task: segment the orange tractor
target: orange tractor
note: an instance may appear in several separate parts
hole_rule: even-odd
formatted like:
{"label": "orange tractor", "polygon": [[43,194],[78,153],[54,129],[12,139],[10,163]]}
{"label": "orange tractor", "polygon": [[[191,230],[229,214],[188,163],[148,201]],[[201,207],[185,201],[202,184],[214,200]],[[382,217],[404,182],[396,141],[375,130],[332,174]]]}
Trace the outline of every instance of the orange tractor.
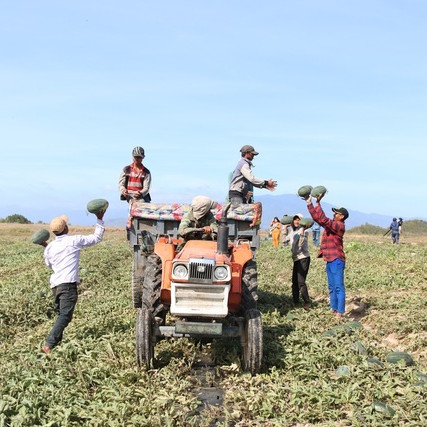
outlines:
{"label": "orange tractor", "polygon": [[191,206],[178,204],[156,204],[132,201],[130,207],[130,220],[131,226],[130,243],[134,250],[134,259],[132,275],[132,292],[133,304],[137,311],[136,334],[136,353],[138,365],[149,368],[153,366],[155,345],[161,338],[174,337],[214,338],[219,337],[240,337],[242,348],[242,365],[244,370],[257,374],[261,367],[263,348],[263,335],[261,314],[257,308],[257,266],[255,260],[255,253],[260,241],[258,233],[261,216],[261,203],[243,204],[232,209],[229,204],[212,211],[219,223],[216,241],[190,240],[186,243],[177,235],[180,219]]}

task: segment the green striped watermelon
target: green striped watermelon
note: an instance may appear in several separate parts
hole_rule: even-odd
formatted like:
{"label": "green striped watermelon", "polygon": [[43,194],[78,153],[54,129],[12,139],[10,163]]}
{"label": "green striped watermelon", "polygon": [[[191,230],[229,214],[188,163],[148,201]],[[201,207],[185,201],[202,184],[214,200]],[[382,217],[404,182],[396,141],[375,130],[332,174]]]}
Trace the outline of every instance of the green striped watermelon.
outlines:
{"label": "green striped watermelon", "polygon": [[95,213],[105,212],[109,205],[108,201],[104,199],[94,199],[87,204],[87,208],[88,212],[97,214]]}
{"label": "green striped watermelon", "polygon": [[34,244],[40,244],[47,241],[50,237],[50,232],[46,229],[42,229],[38,230],[32,235],[31,240]]}
{"label": "green striped watermelon", "polygon": [[310,194],[313,188],[313,187],[309,185],[305,185],[299,188],[297,193],[299,197],[301,197],[304,199],[306,199]]}
{"label": "green striped watermelon", "polygon": [[410,366],[415,365],[415,363],[412,357],[412,356],[405,352],[399,351],[389,353],[386,357],[386,361],[395,364],[401,362],[399,361],[403,361],[406,366]]}
{"label": "green striped watermelon", "polygon": [[325,187],[320,185],[315,187],[311,190],[311,195],[316,198],[322,195],[326,194],[327,190]]}

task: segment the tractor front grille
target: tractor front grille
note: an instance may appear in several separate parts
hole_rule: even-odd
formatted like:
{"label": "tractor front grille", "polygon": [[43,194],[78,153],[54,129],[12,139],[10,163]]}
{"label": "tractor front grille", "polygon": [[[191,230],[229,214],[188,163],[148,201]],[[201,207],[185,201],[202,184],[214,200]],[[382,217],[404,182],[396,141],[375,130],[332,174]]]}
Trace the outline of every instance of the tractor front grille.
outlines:
{"label": "tractor front grille", "polygon": [[213,275],[214,259],[190,259],[189,266],[189,280],[192,281],[204,282],[211,283],[213,279]]}

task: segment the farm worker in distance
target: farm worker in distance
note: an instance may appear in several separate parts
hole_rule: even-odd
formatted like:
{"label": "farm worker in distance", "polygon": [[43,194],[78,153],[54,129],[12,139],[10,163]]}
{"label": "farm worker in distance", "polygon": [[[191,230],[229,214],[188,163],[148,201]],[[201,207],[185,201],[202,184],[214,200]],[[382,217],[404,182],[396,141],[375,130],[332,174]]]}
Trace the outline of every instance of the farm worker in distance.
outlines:
{"label": "farm worker in distance", "polygon": [[402,230],[403,220],[400,216],[398,219],[399,230],[398,234],[398,238],[397,239],[399,243],[400,235],[402,234]]}
{"label": "farm worker in distance", "polygon": [[393,220],[389,228],[391,231],[391,236],[393,245],[394,244],[398,244],[399,242],[399,223],[397,220],[397,218],[393,218]]}
{"label": "farm worker in distance", "polygon": [[[128,202],[132,199],[143,200],[148,203],[151,202],[150,190],[151,184],[151,173],[142,163],[142,161],[145,157],[145,150],[141,147],[137,146],[132,150],[133,162],[129,165],[124,167],[119,178],[119,183],[120,199]],[[127,240],[130,240],[130,219],[128,218],[126,229]]]}
{"label": "farm worker in distance", "polygon": [[251,169],[253,165],[252,161],[254,157],[259,154],[252,145],[244,145],[240,150],[241,154],[241,158],[237,164],[232,176],[229,188],[229,200],[233,206],[244,203],[253,203],[253,187],[266,188],[271,191],[274,191],[278,181],[271,180],[273,179],[266,180],[255,177],[252,173]]}
{"label": "farm worker in distance", "polygon": [[296,306],[299,302],[299,298],[300,292],[304,302],[304,309],[309,310],[311,306],[306,282],[306,278],[309,270],[310,262],[310,255],[308,247],[308,236],[307,227],[303,227],[299,224],[303,217],[302,214],[295,214],[289,228],[289,232],[284,239],[291,244],[291,249],[293,261],[292,284],[292,293],[293,301]]}
{"label": "farm worker in distance", "polygon": [[[286,237],[291,228],[290,229],[290,224],[282,224],[282,242],[284,246],[288,246],[289,244],[289,240],[286,239]],[[289,215],[285,214],[284,213],[284,217],[286,217]]]}
{"label": "farm worker in distance", "polygon": [[313,244],[317,247],[319,247],[320,243],[320,236],[321,228],[319,224],[315,222],[314,222],[311,228],[312,232],[312,236]]}
{"label": "farm worker in distance", "polygon": [[281,224],[278,218],[279,217],[274,217],[270,224],[270,232],[272,237],[273,245],[274,248],[278,248],[279,246],[281,230]]}
{"label": "farm worker in distance", "polygon": [[191,208],[182,218],[178,230],[178,236],[181,236],[185,241],[198,239],[209,240],[213,240],[213,233],[216,233],[218,229],[217,223],[214,216],[210,210],[217,208],[217,202],[205,196],[195,196],[191,203]]}
{"label": "farm worker in distance", "polygon": [[56,236],[54,240],[48,244],[44,242],[40,244],[45,247],[44,256],[47,266],[53,270],[50,280],[51,289],[55,300],[55,308],[59,315],[42,348],[43,353],[50,354],[52,349],[60,343],[63,337],[63,332],[72,319],[75,306],[78,298],[77,287],[80,282],[78,273],[80,252],[83,248],[95,245],[102,240],[104,232],[104,223],[103,218],[105,211],[101,211],[95,214],[97,218],[97,222],[94,233],[89,235],[68,235],[69,230],[67,225],[68,219],[65,215],[53,219],[50,224],[50,229]]}
{"label": "farm worker in distance", "polygon": [[306,199],[308,210],[314,221],[324,228],[321,241],[318,257],[323,257],[326,262],[326,269],[330,298],[330,302],[331,312],[338,318],[343,317],[345,310],[345,288],[344,284],[345,254],[343,248],[343,238],[345,231],[345,221],[349,215],[348,210],[342,207],[338,208],[333,208],[334,216],[332,219],[326,217],[320,204],[323,194],[317,198],[317,206],[313,207],[311,195]]}

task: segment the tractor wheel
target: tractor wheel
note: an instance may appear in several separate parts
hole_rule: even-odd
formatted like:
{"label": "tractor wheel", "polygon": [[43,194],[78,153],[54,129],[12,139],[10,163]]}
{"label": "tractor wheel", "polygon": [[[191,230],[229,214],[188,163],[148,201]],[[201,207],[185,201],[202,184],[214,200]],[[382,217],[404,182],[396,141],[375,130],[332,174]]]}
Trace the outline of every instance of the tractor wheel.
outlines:
{"label": "tractor wheel", "polygon": [[144,307],[152,313],[153,317],[164,317],[164,313],[165,309],[160,299],[162,279],[162,261],[157,255],[153,254],[148,256],[145,271],[145,276],[143,284],[142,301],[142,306]]}
{"label": "tractor wheel", "polygon": [[132,299],[132,303],[134,308],[142,308],[142,302],[143,284],[145,272],[147,257],[141,254],[139,250],[139,246],[134,246],[134,258],[132,270],[132,281],[131,285]]}
{"label": "tractor wheel", "polygon": [[153,329],[153,320],[152,313],[144,307],[138,310],[136,326],[136,354],[138,366],[141,367],[145,365],[148,370],[153,366],[154,354]]}
{"label": "tractor wheel", "polygon": [[250,309],[256,309],[257,307],[258,294],[257,293],[258,284],[257,279],[257,265],[255,261],[249,261],[244,267],[242,273],[242,298],[241,302],[242,308],[244,312]]}
{"label": "tractor wheel", "polygon": [[242,338],[243,369],[250,372],[251,374],[255,374],[260,371],[261,367],[263,352],[263,338],[262,319],[259,310],[255,309],[250,309],[245,314],[244,334]]}

